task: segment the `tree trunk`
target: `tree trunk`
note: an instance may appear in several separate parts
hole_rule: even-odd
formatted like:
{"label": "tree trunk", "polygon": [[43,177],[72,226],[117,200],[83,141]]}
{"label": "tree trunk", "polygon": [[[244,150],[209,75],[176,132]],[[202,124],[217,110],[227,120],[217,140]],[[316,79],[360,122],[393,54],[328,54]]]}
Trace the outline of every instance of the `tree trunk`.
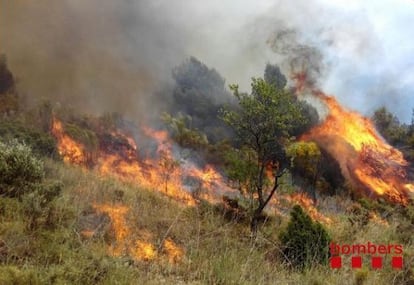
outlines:
{"label": "tree trunk", "polygon": [[251,227],[251,231],[253,236],[256,236],[259,222],[262,212],[264,208],[264,206],[263,205],[259,205],[259,207],[254,211],[251,222],[250,227]]}
{"label": "tree trunk", "polygon": [[282,172],[276,175],[275,176],[274,183],[273,187],[265,201],[259,199],[259,204],[258,208],[254,211],[251,222],[250,227],[251,225],[251,231],[253,236],[256,236],[259,222],[262,213],[264,209],[270,201],[272,197],[276,191],[279,185],[278,182],[278,178],[279,178],[285,173],[284,169]]}

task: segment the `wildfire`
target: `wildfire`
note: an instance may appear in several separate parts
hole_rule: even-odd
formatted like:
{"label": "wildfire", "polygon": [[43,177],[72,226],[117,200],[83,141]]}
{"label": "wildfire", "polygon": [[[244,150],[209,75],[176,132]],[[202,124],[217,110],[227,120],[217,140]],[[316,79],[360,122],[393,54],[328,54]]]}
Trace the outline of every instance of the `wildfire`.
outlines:
{"label": "wildfire", "polygon": [[178,246],[172,239],[168,238],[164,241],[163,245],[164,249],[167,254],[169,262],[172,263],[176,263],[183,259],[184,253],[183,249]]}
{"label": "wildfire", "polygon": [[405,168],[407,164],[401,152],[386,143],[383,139],[377,132],[373,124],[370,120],[355,112],[350,111],[341,106],[334,98],[326,95],[319,91],[313,91],[314,96],[320,99],[329,108],[329,113],[323,123],[315,127],[308,133],[301,138],[304,140],[311,140],[316,141],[319,145],[327,150],[338,162],[341,168],[343,175],[359,189],[364,189],[368,195],[382,196],[392,201],[406,205],[409,199],[408,191],[413,193],[414,185],[408,182]]}
{"label": "wildfire", "polygon": [[280,208],[284,208],[283,206],[287,204],[287,209],[291,209],[292,205],[299,204],[313,219],[319,221],[326,224],[332,224],[332,219],[324,215],[320,212],[318,210],[315,206],[314,201],[305,193],[295,193],[288,195],[279,195],[275,201],[274,204],[276,208],[275,210],[280,213]]}
{"label": "wildfire", "polygon": [[58,151],[61,156],[65,162],[78,165],[85,165],[86,161],[85,152],[83,145],[77,142],[70,137],[65,133],[61,122],[54,118],[52,122],[52,127],[51,131],[53,135],[57,138],[59,142],[57,146],[58,147]]}
{"label": "wildfire", "polygon": [[[129,211],[129,208],[123,205],[94,204],[94,208],[99,212],[104,213],[110,217],[112,225],[112,229],[114,233],[115,241],[108,249],[109,254],[119,257],[119,256],[128,255],[137,261],[150,261],[156,259],[158,256],[158,252],[154,245],[147,241],[139,239],[134,239],[134,234],[127,221],[127,215]],[[163,244],[164,252],[169,262],[174,263],[180,262],[184,256],[184,250],[180,247],[171,239],[167,238]]]}
{"label": "wildfire", "polygon": [[146,242],[137,240],[133,249],[133,255],[136,259],[140,260],[144,260],[147,261],[155,259],[157,257],[157,253],[154,247],[151,243]]}
{"label": "wildfire", "polygon": [[117,256],[121,256],[127,252],[128,248],[128,238],[130,237],[131,233],[130,229],[127,224],[126,219],[126,215],[129,210],[129,208],[125,206],[119,205],[115,206],[104,204],[99,205],[97,204],[93,206],[98,212],[107,214],[110,218],[112,223],[112,228],[114,233],[115,239],[115,244],[110,246],[109,251],[112,255]]}
{"label": "wildfire", "polygon": [[[119,130],[113,131],[100,136],[98,149],[94,155],[88,154],[83,145],[72,138],[66,133],[62,124],[58,119],[54,118],[52,132],[58,142],[58,149],[65,162],[78,165],[86,166],[87,155],[94,158],[92,166],[105,176],[114,176],[123,180],[135,183],[146,188],[158,191],[187,205],[195,205],[196,201],[192,193],[197,192],[197,197],[210,201],[220,201],[219,197],[221,193],[232,191],[226,184],[221,174],[209,164],[202,169],[189,160],[179,158],[179,154],[175,154],[173,150],[173,144],[166,131],[152,129],[148,127],[141,127],[141,134],[151,147],[141,148],[131,136]],[[188,184],[189,180],[193,181]]]}

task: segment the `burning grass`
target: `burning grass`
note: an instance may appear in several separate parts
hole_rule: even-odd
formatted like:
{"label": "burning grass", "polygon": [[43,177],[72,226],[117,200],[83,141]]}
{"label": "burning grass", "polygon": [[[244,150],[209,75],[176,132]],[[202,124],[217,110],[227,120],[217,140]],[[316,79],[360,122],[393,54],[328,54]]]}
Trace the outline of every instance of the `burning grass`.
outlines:
{"label": "burning grass", "polygon": [[[265,235],[259,234],[255,241],[251,240],[248,226],[227,220],[211,206],[207,204],[197,207],[183,207],[180,203],[156,192],[150,191],[134,184],[102,177],[99,173],[86,171],[51,161],[47,161],[48,176],[62,181],[64,185],[64,199],[59,200],[57,206],[59,219],[54,230],[41,229],[35,234],[25,232],[19,204],[0,200],[0,207],[4,213],[0,222],[1,238],[0,248],[3,259],[4,249],[15,257],[0,266],[0,283],[5,284],[11,280],[36,281],[40,284],[48,284],[55,280],[62,283],[85,284],[108,283],[139,284],[273,284],[277,282],[284,284],[343,284],[343,280],[353,280],[356,272],[345,268],[333,273],[327,266],[314,267],[304,272],[293,271],[285,268],[278,253],[279,247],[276,237],[287,222],[284,216],[278,225],[272,219],[263,226]],[[401,233],[397,230],[398,225],[407,219],[396,214],[386,220],[390,225],[386,227],[371,219],[365,227],[353,227],[343,212],[338,210],[336,218],[329,230],[337,243],[357,243],[364,241],[396,243]],[[94,205],[97,212],[108,216],[110,226],[104,230],[110,232],[111,239],[97,235],[91,238],[79,239],[75,225],[84,211],[91,212],[90,205]],[[396,278],[401,278],[401,272],[383,270],[368,272],[367,284],[390,284]],[[413,243],[404,243],[404,251],[409,256],[414,253]],[[110,251],[111,244],[115,249],[119,244],[120,256],[113,256]],[[325,202],[320,201],[318,209],[323,213]],[[118,243],[118,238],[126,243]],[[412,277],[405,276],[405,281]],[[120,229],[116,234],[115,227]]]}
{"label": "burning grass", "polygon": [[[136,239],[137,236],[147,236],[147,239],[150,239],[152,235],[143,235],[138,232],[134,232],[131,227],[127,218],[130,213],[129,208],[124,205],[95,204],[93,207],[99,212],[106,214],[110,217],[112,227],[112,231],[114,236],[114,241],[109,245],[108,250],[109,254],[116,257],[129,256],[136,261],[152,261],[158,257],[159,253],[155,246],[151,241]],[[175,243],[169,236],[163,243],[161,247],[165,249],[163,252],[170,263],[176,263],[181,262],[184,256],[184,250]]]}
{"label": "burning grass", "polygon": [[[101,139],[97,153],[89,154],[81,143],[74,140],[66,133],[62,123],[54,117],[52,132],[58,142],[59,152],[65,162],[86,167],[87,157],[94,157],[93,167],[99,171],[103,176],[113,176],[125,181],[133,182],[146,188],[156,190],[187,205],[195,206],[196,201],[193,192],[203,199],[211,201],[220,201],[219,194],[234,191],[225,184],[222,176],[212,165],[207,165],[203,168],[199,167],[190,160],[179,157],[173,151],[173,144],[166,131],[154,130],[148,127],[142,127],[142,133],[152,147],[146,148],[141,148],[132,137],[118,130],[100,135]],[[148,154],[154,146],[156,152]],[[193,181],[189,184],[185,181]]]}

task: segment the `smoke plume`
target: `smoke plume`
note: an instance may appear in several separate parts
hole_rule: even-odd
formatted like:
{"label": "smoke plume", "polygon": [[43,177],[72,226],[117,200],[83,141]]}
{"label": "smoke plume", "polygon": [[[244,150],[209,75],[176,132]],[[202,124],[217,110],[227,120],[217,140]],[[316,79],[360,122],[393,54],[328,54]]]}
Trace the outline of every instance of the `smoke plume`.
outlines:
{"label": "smoke plume", "polygon": [[[262,76],[264,67],[267,62],[280,64],[285,72],[305,64],[311,81],[316,83],[329,93],[335,93],[346,106],[369,115],[374,108],[385,105],[398,114],[403,121],[409,121],[414,103],[411,95],[414,89],[414,80],[409,68],[413,64],[407,60],[414,51],[414,42],[409,35],[414,22],[412,15],[414,7],[411,1],[399,0],[363,1],[335,1],[319,0],[305,1],[269,0],[257,2],[232,0],[224,2],[216,0],[205,2],[180,0],[176,1],[90,0],[33,1],[29,0],[0,0],[0,52],[6,54],[10,68],[18,79],[18,90],[30,104],[44,97],[90,112],[115,111],[141,119],[143,114],[155,113],[164,103],[153,94],[172,83],[171,70],[191,55],[219,71],[228,83],[238,83],[244,91],[249,88],[251,76]],[[396,99],[405,104],[395,104]]]}

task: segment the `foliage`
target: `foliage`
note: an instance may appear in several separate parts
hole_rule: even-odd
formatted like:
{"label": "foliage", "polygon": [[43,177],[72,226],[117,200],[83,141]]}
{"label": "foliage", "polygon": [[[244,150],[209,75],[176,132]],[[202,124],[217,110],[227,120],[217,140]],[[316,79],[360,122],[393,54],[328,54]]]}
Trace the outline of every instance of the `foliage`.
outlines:
{"label": "foliage", "polygon": [[30,230],[36,229],[40,222],[40,218],[44,222],[48,222],[47,215],[51,209],[51,202],[60,195],[62,187],[59,183],[50,182],[46,183],[44,180],[44,169],[42,161],[33,156],[31,149],[27,146],[16,141],[12,141],[7,144],[0,142],[0,171],[2,174],[0,180],[0,194],[4,197],[18,198],[23,204],[23,212],[27,219],[27,225]]}
{"label": "foliage", "polygon": [[225,81],[217,71],[209,68],[204,64],[195,58],[191,57],[173,70],[173,77],[175,81],[175,87],[172,93],[172,103],[168,110],[174,117],[181,113],[190,118],[191,125],[188,129],[197,129],[201,132],[207,135],[208,140],[214,143],[229,137],[230,132],[226,125],[218,118],[219,111],[224,104],[229,104],[232,99],[225,87]]}
{"label": "foliage", "polygon": [[16,140],[21,141],[30,146],[34,153],[40,155],[52,157],[57,154],[56,149],[56,144],[54,139],[49,133],[40,131],[33,128],[27,127],[27,125],[23,123],[18,121],[4,120],[0,120],[0,135],[3,139],[5,141],[16,139]]}
{"label": "foliage", "polygon": [[51,217],[51,211],[53,210],[53,206],[52,202],[58,197],[60,196],[62,188],[61,184],[57,182],[48,184],[45,183],[34,185],[30,192],[23,196],[22,199],[24,213],[27,218],[27,227],[29,230],[33,230],[39,227],[40,225],[45,224],[49,226],[54,226]]}
{"label": "foliage", "polygon": [[291,214],[291,218],[285,230],[280,233],[280,238],[283,248],[283,253],[289,264],[296,268],[302,269],[308,267],[318,264],[324,264],[327,262],[329,255],[329,250],[330,236],[324,228],[319,222],[313,222],[309,215],[307,215],[299,205],[295,205],[292,209]]}
{"label": "foliage", "polygon": [[280,69],[277,65],[273,65],[268,63],[265,68],[264,76],[264,80],[269,84],[274,85],[276,89],[281,89],[285,88],[287,81],[286,77],[281,73]]}
{"label": "foliage", "polygon": [[92,151],[93,151],[97,150],[98,146],[98,139],[95,133],[92,131],[86,128],[80,126],[76,124],[68,123],[64,125],[64,127],[67,134],[75,140],[81,143],[85,146],[87,150]]}
{"label": "foliage", "polygon": [[305,178],[310,180],[314,179],[318,172],[318,165],[320,161],[321,156],[321,152],[319,148],[316,143],[312,142],[296,142],[289,145],[286,151],[288,156],[291,160],[291,166],[294,171],[298,173]]}
{"label": "foliage", "polygon": [[[255,187],[254,191],[257,196],[258,206],[254,212],[251,225],[254,233],[257,227],[257,222],[263,210],[274,194],[278,186],[278,179],[283,173],[287,166],[285,147],[291,139],[291,133],[298,125],[302,125],[306,123],[306,119],[303,115],[303,110],[301,105],[299,105],[291,93],[284,89],[278,89],[273,85],[268,83],[262,78],[252,80],[252,89],[251,94],[240,93],[237,85],[230,86],[238,102],[238,106],[237,110],[223,109],[222,119],[232,128],[238,139],[239,144],[247,150],[247,153],[254,153],[255,158],[254,167],[254,173],[245,178],[253,179],[247,183]],[[239,171],[247,173],[253,169],[251,155],[241,155],[240,158],[247,160],[244,164],[236,161],[228,165],[232,166],[238,166]],[[248,169],[240,170],[241,166],[248,167]],[[268,183],[268,178],[273,181]]]}
{"label": "foliage", "polygon": [[41,161],[33,156],[31,149],[27,145],[14,141],[7,143],[0,142],[0,195],[11,197],[19,197],[29,191],[37,184],[41,182],[44,175],[43,166]]}
{"label": "foliage", "polygon": [[239,109],[235,111],[225,109],[222,116],[223,120],[233,128],[241,144],[253,149],[257,154],[259,160],[265,163],[285,158],[284,147],[289,140],[291,131],[298,125],[304,124],[306,119],[301,112],[302,110],[295,100],[292,94],[283,89],[276,89],[274,86],[267,83],[262,79],[253,79],[252,86],[252,94],[239,93],[238,86],[233,84],[231,87],[239,105]]}
{"label": "foliage", "polygon": [[13,75],[9,69],[8,70],[7,61],[5,55],[0,55],[0,114],[2,113],[9,114],[14,111],[18,110],[19,106],[18,98],[15,89],[15,80]]}
{"label": "foliage", "polygon": [[183,147],[187,149],[193,150],[192,155],[201,157],[205,161],[210,164],[213,164],[217,166],[223,165],[223,159],[231,148],[229,140],[223,140],[212,143],[208,140],[207,135],[197,129],[191,128],[191,117],[179,114],[175,117],[165,112],[162,117],[163,120],[166,124],[171,133],[173,140]]}
{"label": "foliage", "polygon": [[187,127],[189,121],[191,121],[191,117],[186,117],[180,114],[176,118],[166,113],[164,113],[162,117],[163,121],[167,124],[172,131],[173,139],[181,146],[197,150],[207,147],[209,143],[207,137],[196,129],[191,129]]}
{"label": "foliage", "polygon": [[[85,171],[48,159],[45,163],[46,179],[57,179],[63,183],[63,190],[61,195],[51,203],[55,226],[51,228],[46,224],[30,231],[26,225],[27,217],[24,213],[24,204],[17,199],[0,197],[0,284],[86,284],[274,284],[276,279],[280,284],[309,284],[317,281],[321,284],[343,284],[345,280],[354,281],[348,270],[340,270],[333,274],[327,266],[316,266],[303,271],[291,270],[285,266],[279,253],[280,244],[274,240],[284,228],[278,227],[275,221],[266,222],[264,231],[269,235],[264,239],[251,240],[245,223],[232,220],[209,203],[202,203],[195,207],[186,207],[153,191],[142,188],[138,185],[104,178],[94,172]],[[129,207],[127,222],[133,232],[132,238],[150,238],[156,245],[166,234],[185,247],[185,259],[183,263],[171,264],[162,260],[142,261],[134,261],[127,256],[111,256],[108,251],[108,245],[103,237],[84,238],[78,227],[78,222],[92,205],[104,203]],[[390,239],[395,233],[396,227],[401,221],[396,215],[389,219],[390,227],[370,222],[369,227],[362,228],[351,226],[347,220],[342,218],[341,205],[351,202],[345,198],[336,199],[330,198],[338,215],[331,233],[338,242],[357,243],[361,240],[377,241],[380,236],[381,242],[394,244],[399,241]],[[382,270],[374,274],[368,274],[366,284],[392,284],[395,276],[400,276],[402,271]],[[414,248],[412,243],[403,243],[407,270],[412,268],[410,261]],[[327,204],[321,199],[318,209],[332,212],[332,204]],[[117,190],[125,192],[122,201],[114,200]],[[412,279],[412,275],[398,280],[398,285]],[[40,216],[39,222],[46,221],[49,214]],[[286,217],[281,217],[283,225],[286,221]]]}
{"label": "foliage", "polygon": [[315,200],[316,196],[315,189],[320,173],[321,152],[319,148],[316,143],[312,142],[296,142],[289,145],[286,150],[287,154],[291,161],[291,170],[295,177],[299,177],[305,181],[307,185],[300,185],[303,186],[310,185],[311,187],[312,195]]}
{"label": "foliage", "polygon": [[375,111],[373,116],[373,120],[378,130],[390,144],[395,145],[400,145],[404,143],[407,130],[404,126],[401,125],[397,117],[388,111],[385,107],[381,107]]}
{"label": "foliage", "polygon": [[225,154],[225,171],[226,175],[232,182],[236,184],[235,187],[239,190],[242,195],[253,195],[255,188],[255,184],[254,184],[256,172],[257,154],[253,151],[246,147],[239,149],[235,149],[233,148]]}

